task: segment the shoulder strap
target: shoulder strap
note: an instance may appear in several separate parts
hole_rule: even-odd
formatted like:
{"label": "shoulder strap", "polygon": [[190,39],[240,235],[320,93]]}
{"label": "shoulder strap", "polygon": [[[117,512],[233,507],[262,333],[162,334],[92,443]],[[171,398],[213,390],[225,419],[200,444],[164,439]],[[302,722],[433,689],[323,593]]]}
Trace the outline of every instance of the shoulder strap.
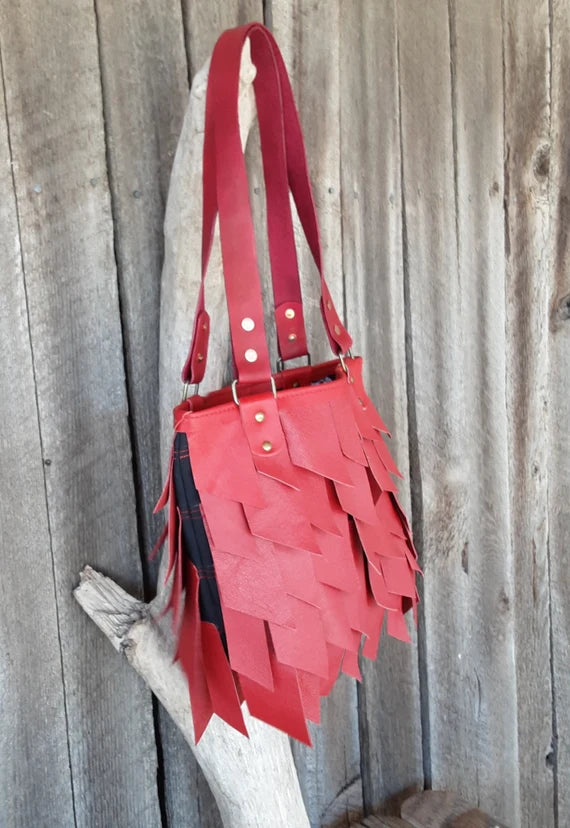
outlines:
{"label": "shoulder strap", "polygon": [[[219,199],[219,166],[227,167],[236,163],[235,147],[226,155],[230,134],[239,140],[239,127],[237,115],[237,98],[241,50],[247,36],[251,40],[252,58],[258,70],[254,84],[258,109],[267,194],[268,228],[280,354],[285,359],[307,353],[297,264],[287,184],[291,189],[306,236],[321,277],[321,309],[333,351],[341,354],[351,346],[351,340],[335,310],[323,274],[319,233],[299,121],[288,76],[276,43],[267,29],[259,24],[251,24],[224,32],[216,45],[211,63],[207,97],[204,151],[204,185],[202,263],[202,278],[195,321],[193,341],[183,374],[184,381],[199,382],[204,375],[209,331],[209,318],[204,307],[204,281],[212,240]],[[241,202],[250,224],[251,220],[246,176],[245,183],[247,200]],[[220,154],[215,148],[220,142],[224,147]],[[241,166],[245,169],[240,143]],[[221,122],[226,132],[220,137]],[[235,359],[235,338],[232,332]]]}

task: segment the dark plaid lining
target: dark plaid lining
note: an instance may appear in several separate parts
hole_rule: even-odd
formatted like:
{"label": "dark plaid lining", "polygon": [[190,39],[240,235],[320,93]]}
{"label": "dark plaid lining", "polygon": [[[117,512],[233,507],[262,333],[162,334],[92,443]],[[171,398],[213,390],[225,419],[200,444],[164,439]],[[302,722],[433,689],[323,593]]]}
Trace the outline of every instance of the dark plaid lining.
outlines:
{"label": "dark plaid lining", "polygon": [[189,556],[196,568],[199,576],[199,602],[201,619],[212,623],[218,628],[224,647],[227,651],[224,625],[219,594],[211,551],[202,518],[199,495],[195,485],[190,462],[187,440],[185,433],[177,433],[174,442],[173,472],[175,493],[181,516],[184,553]]}

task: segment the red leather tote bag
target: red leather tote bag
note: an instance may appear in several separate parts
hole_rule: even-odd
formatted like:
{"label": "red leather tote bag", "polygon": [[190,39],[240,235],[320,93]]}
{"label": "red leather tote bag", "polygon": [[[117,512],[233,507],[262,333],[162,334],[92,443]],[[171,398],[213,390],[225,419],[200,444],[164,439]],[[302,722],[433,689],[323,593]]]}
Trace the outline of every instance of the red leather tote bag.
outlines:
{"label": "red leather tote bag", "polygon": [[[197,741],[214,713],[246,734],[241,705],[245,701],[251,714],[310,745],[306,720],[319,721],[320,699],[330,691],[340,671],[360,679],[358,656],[363,637],[362,655],[375,659],[383,621],[388,634],[409,641],[404,614],[417,606],[416,572],[420,572],[409,525],[398,502],[394,476],[399,474],[384,441],[388,431],[363,388],[361,358],[350,355],[352,341],[336,311],[323,275],[320,241],[301,130],[288,76],[275,40],[267,29],[256,23],[223,32],[214,49],[208,80],[203,168],[203,218],[202,277],[191,347],[183,372],[184,383],[199,384],[206,369],[210,321],[204,306],[204,279],[218,215],[235,375],[232,385],[204,396],[193,394],[174,409],[175,436],[168,477],[157,509],[167,507],[169,603],[178,635],[177,657],[186,673]],[[245,165],[238,125],[238,85],[242,48],[248,36],[257,73],[254,83],[266,186],[268,238],[281,371],[271,372]],[[293,199],[320,277],[322,317],[334,357],[328,363],[283,369],[283,362],[308,355],[289,194]]]}

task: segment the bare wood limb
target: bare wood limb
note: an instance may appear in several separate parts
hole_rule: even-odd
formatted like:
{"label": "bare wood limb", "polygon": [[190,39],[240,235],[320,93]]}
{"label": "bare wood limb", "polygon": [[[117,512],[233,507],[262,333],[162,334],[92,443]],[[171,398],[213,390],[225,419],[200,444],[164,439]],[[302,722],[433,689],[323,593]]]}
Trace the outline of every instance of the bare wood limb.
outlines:
{"label": "bare wood limb", "polygon": [[216,798],[224,826],[231,828],[249,828],[268,825],[309,828],[288,740],[284,734],[254,719],[244,710],[250,740],[230,728],[215,716],[198,745],[194,745],[194,734],[186,679],[178,663],[173,663],[173,642],[166,632],[166,625],[156,618],[156,606],[139,602],[112,580],[87,566],[81,573],[81,581],[73,593],[79,604],[110,641],[116,650],[123,653],[130,664],[145,681],[173,719],[196,756]]}

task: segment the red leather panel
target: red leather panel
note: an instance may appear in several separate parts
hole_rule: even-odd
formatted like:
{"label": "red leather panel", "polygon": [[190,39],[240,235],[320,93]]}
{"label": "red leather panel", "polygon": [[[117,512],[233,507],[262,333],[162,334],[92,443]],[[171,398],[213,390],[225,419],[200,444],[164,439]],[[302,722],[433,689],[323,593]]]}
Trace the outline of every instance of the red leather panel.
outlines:
{"label": "red leather panel", "polygon": [[242,683],[244,678],[248,678],[270,691],[274,690],[274,682],[269,653],[266,627],[266,623],[262,620],[245,612],[236,611],[222,604],[230,661],[232,668],[240,677]]}

